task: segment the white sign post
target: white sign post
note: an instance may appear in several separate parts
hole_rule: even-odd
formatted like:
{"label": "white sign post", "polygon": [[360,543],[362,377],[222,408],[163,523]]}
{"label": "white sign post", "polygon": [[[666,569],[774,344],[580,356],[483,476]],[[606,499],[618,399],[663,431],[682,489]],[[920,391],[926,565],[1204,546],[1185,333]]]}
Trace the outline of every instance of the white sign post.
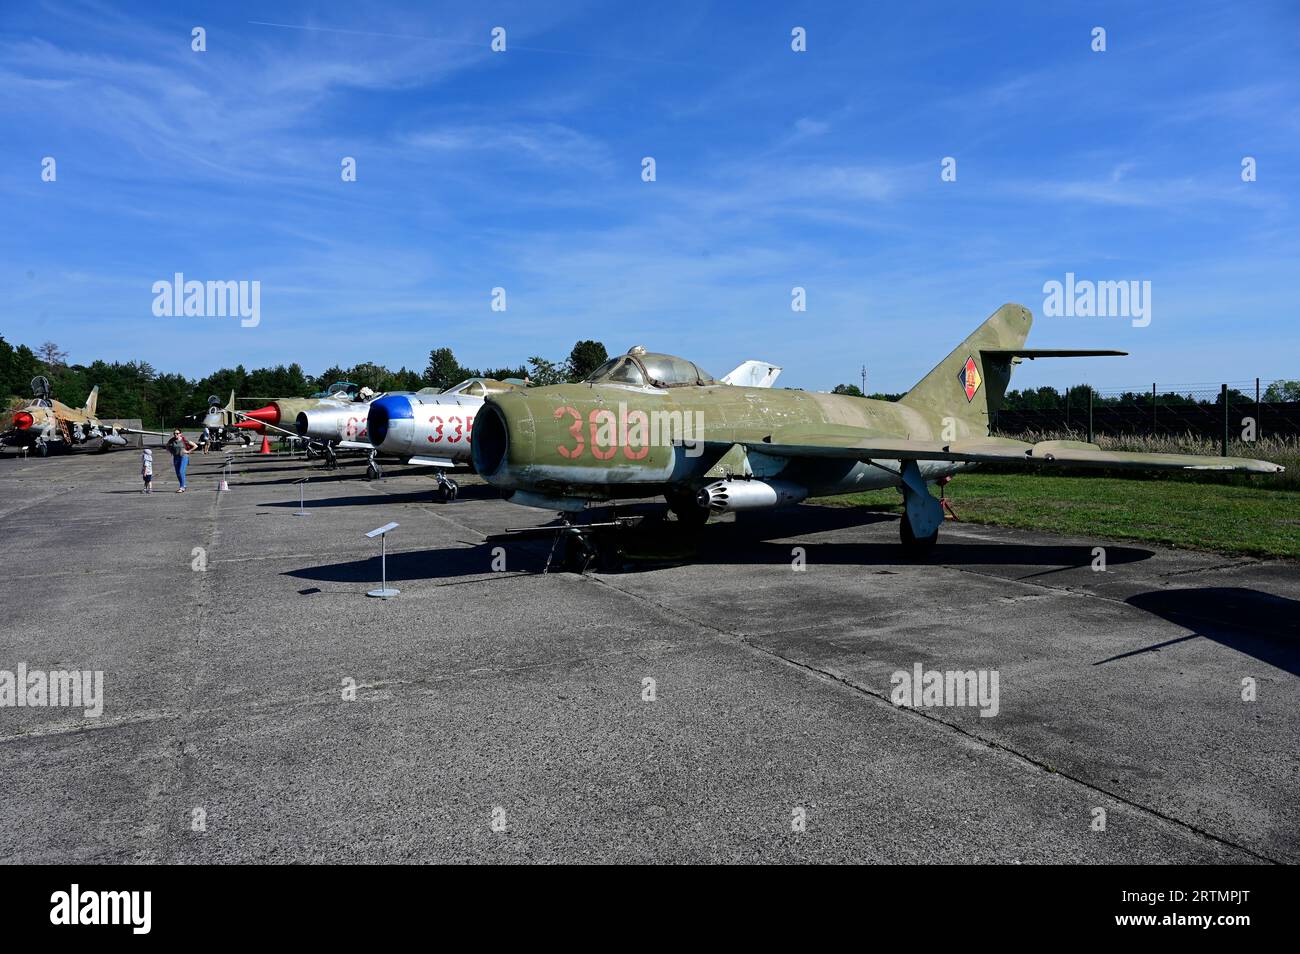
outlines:
{"label": "white sign post", "polygon": [[397,528],[399,524],[395,522],[391,522],[364,535],[369,538],[379,537],[381,541],[381,587],[367,592],[366,596],[385,599],[398,595],[400,590],[388,587],[386,580],[386,537],[387,533]]}
{"label": "white sign post", "polygon": [[305,477],[293,483],[299,484],[300,490],[300,505],[298,510],[294,512],[294,516],[307,516],[311,514],[305,510],[304,496],[305,484],[309,478]]}

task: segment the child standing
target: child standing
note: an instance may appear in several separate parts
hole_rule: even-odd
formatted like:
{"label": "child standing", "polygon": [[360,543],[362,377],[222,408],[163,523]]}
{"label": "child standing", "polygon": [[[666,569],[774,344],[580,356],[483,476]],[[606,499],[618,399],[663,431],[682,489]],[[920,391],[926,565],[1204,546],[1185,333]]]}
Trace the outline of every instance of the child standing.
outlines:
{"label": "child standing", "polygon": [[148,494],[152,493],[153,465],[152,451],[148,448],[144,448],[142,454],[142,475],[144,487],[142,492]]}

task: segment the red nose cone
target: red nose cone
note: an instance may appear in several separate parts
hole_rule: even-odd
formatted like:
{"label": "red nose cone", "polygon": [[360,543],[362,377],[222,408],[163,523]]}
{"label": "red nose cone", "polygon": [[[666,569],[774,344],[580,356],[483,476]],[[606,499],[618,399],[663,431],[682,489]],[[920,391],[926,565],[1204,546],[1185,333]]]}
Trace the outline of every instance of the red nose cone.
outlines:
{"label": "red nose cone", "polygon": [[13,420],[13,425],[16,429],[23,430],[30,428],[34,422],[33,416],[29,413],[21,411],[15,414]]}
{"label": "red nose cone", "polygon": [[243,413],[245,417],[273,425],[279,425],[280,421],[280,411],[277,404],[273,403],[264,407]]}

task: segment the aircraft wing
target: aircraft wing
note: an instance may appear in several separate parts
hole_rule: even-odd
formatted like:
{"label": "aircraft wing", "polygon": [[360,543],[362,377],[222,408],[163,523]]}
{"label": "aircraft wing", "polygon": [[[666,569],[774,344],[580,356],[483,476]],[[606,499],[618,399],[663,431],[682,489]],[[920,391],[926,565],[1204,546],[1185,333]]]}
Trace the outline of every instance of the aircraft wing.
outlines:
{"label": "aircraft wing", "polygon": [[1284,472],[1283,466],[1262,460],[1219,456],[1108,451],[1094,444],[1074,441],[1043,441],[1034,443],[991,437],[942,442],[866,436],[853,438],[841,431],[825,434],[796,431],[789,442],[778,432],[760,441],[740,442],[748,450],[773,456],[795,459],[902,460],[1013,464],[1035,467],[1062,466],[1146,470],[1214,470],[1272,474]]}

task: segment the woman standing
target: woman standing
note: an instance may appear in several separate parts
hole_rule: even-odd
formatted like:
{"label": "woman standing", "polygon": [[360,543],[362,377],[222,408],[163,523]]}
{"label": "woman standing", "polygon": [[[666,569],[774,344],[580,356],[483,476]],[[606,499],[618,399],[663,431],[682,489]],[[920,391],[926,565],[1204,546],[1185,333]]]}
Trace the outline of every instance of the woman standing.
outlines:
{"label": "woman standing", "polygon": [[173,456],[173,463],[179,485],[177,493],[185,493],[186,485],[186,471],[190,452],[199,446],[187,439],[179,429],[175,429],[171,438],[167,441],[167,445]]}

